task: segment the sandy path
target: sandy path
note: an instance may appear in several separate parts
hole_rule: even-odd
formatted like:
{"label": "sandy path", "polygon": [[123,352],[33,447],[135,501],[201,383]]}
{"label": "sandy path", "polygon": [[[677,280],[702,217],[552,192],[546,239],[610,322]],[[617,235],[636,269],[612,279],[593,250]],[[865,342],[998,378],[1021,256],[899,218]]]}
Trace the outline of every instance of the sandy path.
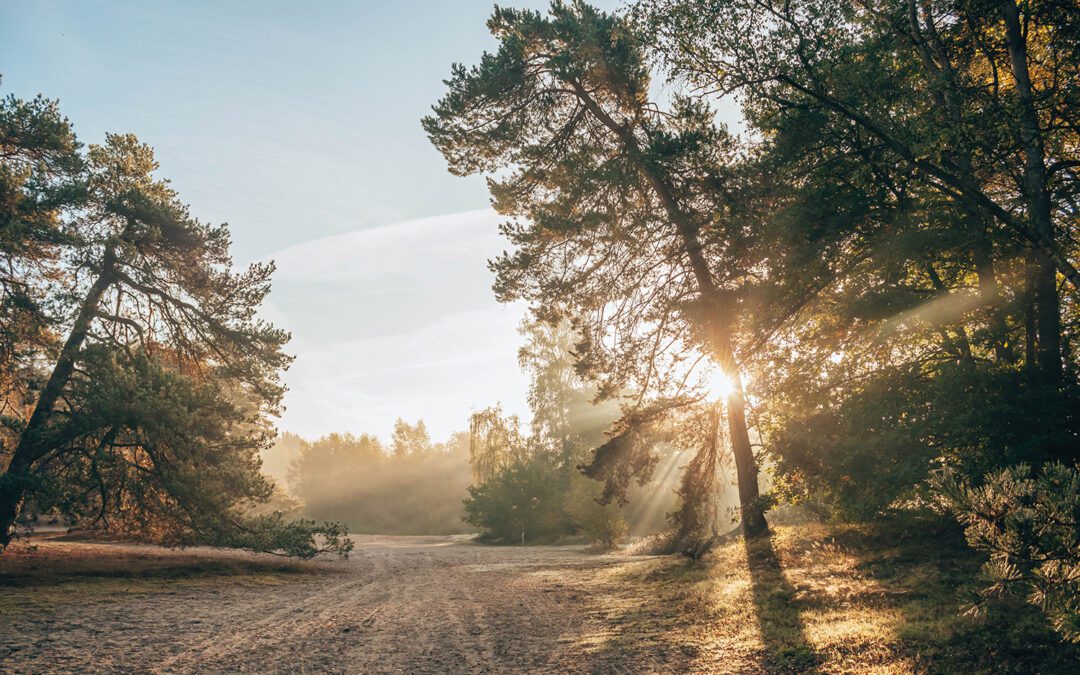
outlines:
{"label": "sandy path", "polygon": [[[0,672],[112,671],[193,672],[223,671],[288,672],[559,672],[596,670],[600,664],[587,658],[582,639],[597,632],[593,624],[602,620],[596,604],[612,571],[644,563],[641,558],[590,555],[578,547],[484,547],[447,537],[358,537],[349,561],[301,564],[302,572],[259,572],[228,576],[201,575],[172,579],[93,576],[35,580],[6,575],[0,559]],[[177,553],[147,547],[40,542],[37,553],[41,558],[127,556],[154,563],[177,557],[197,563],[222,557],[220,552],[193,550]]]}

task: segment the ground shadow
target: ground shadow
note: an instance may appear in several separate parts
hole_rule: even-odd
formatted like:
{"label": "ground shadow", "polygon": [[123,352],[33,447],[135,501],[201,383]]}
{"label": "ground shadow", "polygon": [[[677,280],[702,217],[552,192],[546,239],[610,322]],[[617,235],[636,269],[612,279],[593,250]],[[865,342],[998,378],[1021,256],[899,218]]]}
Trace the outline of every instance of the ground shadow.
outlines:
{"label": "ground shadow", "polygon": [[1062,644],[1038,609],[1019,598],[994,602],[987,615],[977,619],[962,614],[966,599],[984,585],[978,573],[985,558],[967,546],[960,528],[946,518],[921,519],[857,524],[805,525],[796,529],[778,528],[776,535],[718,545],[701,563],[668,556],[625,565],[603,582],[590,586],[584,638],[570,643],[588,672],[663,672],[804,673],[822,670],[912,672],[1077,673],[1080,645]]}
{"label": "ground shadow", "polygon": [[986,558],[966,545],[962,529],[951,519],[929,514],[889,517],[868,526],[834,530],[832,542],[855,560],[853,570],[859,577],[874,581],[876,595],[860,601],[869,605],[875,602],[898,615],[894,648],[909,659],[913,670],[935,672],[1076,673],[1080,657],[1080,645],[1066,644],[1055,634],[1041,612],[1022,597],[1002,598],[990,603],[985,614],[975,618],[963,612],[986,584],[980,573]]}
{"label": "ground shadow", "polygon": [[782,567],[780,559],[774,547],[771,534],[764,534],[745,541],[744,546],[747,567],[751,578],[751,591],[760,634],[765,652],[765,669],[770,672],[814,672],[819,662],[818,656],[806,637],[795,589],[787,579]]}
{"label": "ground shadow", "polygon": [[764,536],[745,542],[735,541],[698,562],[672,556],[627,563],[605,583],[594,586],[590,625],[593,629],[591,639],[577,641],[575,665],[586,664],[588,672],[660,672],[815,673],[820,658],[805,636],[796,591],[786,576],[770,536]]}
{"label": "ground shadow", "polygon": [[559,664],[567,671],[597,673],[620,672],[699,672],[700,646],[680,639],[679,631],[690,619],[682,589],[693,581],[694,571],[668,557],[657,559],[631,557],[606,580],[592,585],[586,605],[587,627],[585,632],[574,636],[574,645],[569,651],[568,663]]}

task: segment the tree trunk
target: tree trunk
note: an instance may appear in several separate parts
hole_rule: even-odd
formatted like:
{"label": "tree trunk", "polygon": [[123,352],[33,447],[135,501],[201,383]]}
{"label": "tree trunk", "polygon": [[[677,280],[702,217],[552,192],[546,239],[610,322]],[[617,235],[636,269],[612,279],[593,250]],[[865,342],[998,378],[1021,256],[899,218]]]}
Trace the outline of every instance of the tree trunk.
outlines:
{"label": "tree trunk", "polygon": [[10,543],[14,532],[14,524],[20,512],[25,494],[31,482],[32,465],[52,448],[48,435],[49,420],[56,404],[70,379],[101,299],[105,292],[114,281],[114,271],[116,260],[114,252],[110,247],[104,257],[101,272],[87,294],[51,374],[36,403],[34,410],[15,450],[6,472],[0,479],[0,552]]}
{"label": "tree trunk", "polygon": [[1023,310],[1025,333],[1025,354],[1024,371],[1034,372],[1036,365],[1038,338],[1038,329],[1036,321],[1035,300],[1035,289],[1037,269],[1036,254],[1034,250],[1030,250],[1025,257],[1024,264],[1024,277]]}
{"label": "tree trunk", "polygon": [[736,464],[740,506],[741,524],[744,536],[751,537],[768,532],[768,527],[759,498],[758,471],[749,438],[745,412],[745,402],[740,369],[732,345],[729,331],[730,321],[730,311],[720,290],[716,286],[708,267],[695,231],[683,215],[677,224],[703,299],[708,309],[707,319],[713,356],[723,372],[732,380],[733,390],[727,401],[727,417],[729,434]]}
{"label": "tree trunk", "polygon": [[731,341],[730,330],[730,311],[720,290],[715,283],[704,256],[696,231],[677,207],[668,191],[667,198],[661,196],[674,220],[678,217],[676,222],[702,296],[708,309],[707,317],[713,356],[723,372],[732,380],[733,390],[727,401],[727,417],[729,434],[736,466],[740,506],[741,524],[744,536],[751,537],[768,532],[768,527],[759,498],[758,470],[749,439],[741,374]]}
{"label": "tree trunk", "polygon": [[[1020,121],[1020,139],[1025,158],[1023,175],[1029,215],[1033,227],[1039,236],[1051,242],[1055,241],[1050,198],[1044,156],[1044,145],[1027,62],[1026,46],[1017,6],[1013,0],[1002,0],[1001,7],[1011,70],[1014,78]],[[1060,310],[1056,277],[1057,269],[1054,260],[1044,251],[1040,249],[1035,252],[1036,265],[1034,284],[1036,320],[1038,331],[1037,365],[1039,372],[1047,383],[1058,383],[1062,375]]]}
{"label": "tree trunk", "polygon": [[[935,98],[944,116],[943,122],[962,132],[965,126],[961,91],[956,72],[946,45],[942,40],[936,26],[932,9],[926,0],[917,5],[915,0],[908,0],[908,17],[912,41],[932,81],[928,88]],[[1015,354],[1008,340],[1008,326],[1004,309],[1000,305],[1001,295],[992,258],[992,245],[987,235],[989,217],[970,194],[962,193],[959,199],[965,218],[965,224],[973,237],[971,252],[977,275],[980,297],[987,308],[990,332],[996,360],[1011,364],[1015,362]],[[955,150],[955,161],[958,173],[963,181],[982,189],[973,167],[971,147],[961,143]]]}
{"label": "tree trunk", "polygon": [[985,227],[983,227],[982,235],[972,248],[972,252],[978,280],[980,298],[988,308],[990,324],[990,332],[996,359],[1004,363],[1013,364],[1016,360],[1016,355],[1009,341],[1009,335],[1005,312],[1001,305],[1001,295],[990,251],[990,243],[985,234]]}
{"label": "tree trunk", "polygon": [[678,202],[668,177],[655,164],[642,160],[641,151],[636,138],[628,128],[614,120],[579,83],[572,83],[579,99],[598,121],[619,138],[629,155],[638,160],[640,171],[659,200],[681,239],[707,313],[708,330],[713,357],[723,371],[740,388],[737,400],[728,400],[728,426],[737,467],[743,532],[746,537],[767,532],[767,524],[758,496],[757,469],[749,439],[745,415],[745,403],[741,389],[741,376],[731,343],[729,310],[722,293],[716,284],[704,255],[695,224]]}
{"label": "tree trunk", "polygon": [[741,378],[737,373],[733,377],[733,389],[727,400],[727,419],[736,467],[738,488],[741,505],[741,524],[744,536],[751,537],[767,532],[768,526],[759,500],[758,479],[758,468],[753,453],[748,433],[745,411],[745,401]]}

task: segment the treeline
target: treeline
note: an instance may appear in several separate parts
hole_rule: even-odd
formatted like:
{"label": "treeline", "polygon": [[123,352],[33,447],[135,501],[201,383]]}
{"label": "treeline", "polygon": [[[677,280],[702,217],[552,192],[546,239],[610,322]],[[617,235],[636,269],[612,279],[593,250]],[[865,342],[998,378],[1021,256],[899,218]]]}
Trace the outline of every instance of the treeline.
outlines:
{"label": "treeline", "polygon": [[[497,7],[488,24],[499,45],[472,67],[453,66],[445,93],[422,124],[454,174],[485,174],[512,250],[491,262],[499,299],[527,301],[542,321],[567,321],[581,338],[574,348],[574,368],[604,398],[622,403],[621,415],[584,470],[604,483],[604,499],[621,500],[632,482],[654,471],[658,438],[694,454],[683,475],[676,530],[692,540],[707,526],[719,462],[734,458],[743,531],[750,536],[768,531],[764,513],[777,500],[807,502],[836,517],[867,520],[900,508],[954,508],[976,545],[992,554],[987,593],[1019,586],[1048,612],[1063,635],[1080,638],[1076,549],[1080,483],[1075,468],[1080,452],[1078,213],[1080,206],[1080,20],[1072,2],[874,0],[851,3],[755,0],[639,0],[613,16],[581,2],[555,2],[548,13]],[[716,122],[717,102],[735,100],[746,123],[741,137]],[[760,466],[769,465],[773,490],[761,494]]]}
{"label": "treeline", "polygon": [[258,508],[270,499],[273,487],[259,472],[258,452],[274,438],[270,420],[278,411],[283,388],[280,379],[291,358],[282,351],[289,335],[258,318],[257,312],[270,287],[271,263],[233,269],[228,228],[197,221],[168,182],[157,175],[158,166],[151,148],[131,135],[108,134],[103,144],[83,147],[53,100],[0,98],[0,505],[0,550],[12,540],[18,523],[29,523],[41,513],[75,525],[171,544],[215,544],[308,557],[327,549],[344,553],[351,547],[340,525],[286,520],[281,513]]}
{"label": "treeline", "polygon": [[597,390],[582,380],[574,368],[574,352],[578,337],[566,322],[526,321],[519,330],[526,341],[519,351],[519,366],[531,376],[527,397],[533,417],[527,435],[516,416],[507,415],[497,406],[478,411],[470,419],[469,446],[473,480],[465,506],[468,521],[478,529],[484,539],[509,543],[543,542],[578,537],[607,549],[623,541],[628,535],[647,536],[668,530],[667,516],[676,503],[675,484],[684,460],[671,446],[660,443],[655,450],[658,461],[665,462],[665,470],[658,475],[650,473],[621,500],[604,499],[603,485],[583,474],[581,468],[590,461],[593,449],[605,441],[608,430],[619,415],[619,405],[613,401],[597,402]]}
{"label": "treeline", "polygon": [[464,519],[463,501],[470,483],[468,435],[464,433],[453,434],[446,442],[432,443],[422,419],[413,425],[398,419],[389,446],[372,435],[330,434],[311,443],[291,434],[284,434],[264,457],[264,470],[277,472],[277,477],[300,502],[304,515],[319,520],[341,520],[348,523],[350,532],[368,534],[451,534],[471,531]]}
{"label": "treeline", "polygon": [[609,548],[630,534],[645,536],[667,529],[667,515],[676,503],[674,485],[686,458],[661,448],[665,465],[662,474],[635,488],[626,504],[602,504],[602,485],[580,473],[579,466],[588,461],[592,449],[606,438],[605,432],[619,415],[617,404],[594,404],[595,392],[573,372],[574,335],[567,325],[526,322],[520,330],[526,342],[519,355],[521,366],[531,377],[529,400],[533,415],[529,433],[517,417],[504,414],[498,405],[472,414],[469,432],[455,432],[446,442],[432,442],[422,419],[413,424],[398,418],[388,445],[373,435],[331,434],[312,442],[286,432],[262,455],[263,471],[288,490],[296,511],[316,520],[343,520],[353,533],[386,534],[447,534],[477,532],[487,541],[535,543],[584,539]]}

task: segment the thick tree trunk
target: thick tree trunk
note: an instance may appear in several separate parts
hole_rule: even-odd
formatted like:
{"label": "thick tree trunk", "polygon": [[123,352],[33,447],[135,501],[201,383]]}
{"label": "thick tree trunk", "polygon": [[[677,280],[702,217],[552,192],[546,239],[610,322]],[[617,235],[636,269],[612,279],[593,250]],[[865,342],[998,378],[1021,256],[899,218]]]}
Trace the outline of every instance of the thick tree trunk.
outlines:
{"label": "thick tree trunk", "polygon": [[87,294],[51,374],[36,403],[34,410],[15,450],[6,472],[0,479],[0,550],[6,547],[12,539],[15,522],[19,515],[26,491],[30,484],[32,464],[52,449],[49,437],[49,420],[62,393],[70,379],[102,297],[114,281],[115,255],[110,248],[104,256],[102,270]]}
{"label": "thick tree trunk", "polygon": [[[1026,45],[1021,25],[1019,11],[1014,0],[1003,0],[1000,5],[1005,27],[1006,44],[1015,85],[1020,121],[1020,139],[1025,158],[1023,175],[1030,221],[1039,236],[1051,242],[1055,241],[1051,206],[1044,155],[1045,149],[1027,62]],[[1035,251],[1036,266],[1034,283],[1036,318],[1038,333],[1037,365],[1040,373],[1048,383],[1057,383],[1062,376],[1061,325],[1057,280],[1057,268],[1053,259],[1042,249]]]}
{"label": "thick tree trunk", "polygon": [[712,278],[695,232],[683,219],[679,224],[680,233],[684,239],[686,251],[708,309],[710,340],[714,358],[725,374],[732,380],[733,390],[727,401],[727,418],[729,434],[736,466],[740,506],[741,524],[744,536],[751,537],[767,532],[768,527],[759,498],[758,469],[749,438],[741,374],[731,341],[729,330],[730,322],[730,312],[722,295]]}
{"label": "thick tree trunk", "polygon": [[732,380],[733,390],[727,401],[727,418],[729,434],[736,466],[740,506],[741,524],[744,536],[751,537],[768,532],[768,527],[759,498],[758,471],[749,437],[745,411],[745,401],[740,371],[729,333],[730,313],[722,294],[713,281],[694,229],[683,218],[677,224],[702,295],[708,309],[710,340],[714,358],[723,372]]}
{"label": "thick tree trunk", "polygon": [[758,479],[758,468],[753,453],[749,437],[745,411],[745,401],[741,378],[736,374],[733,378],[733,389],[727,400],[727,419],[736,467],[738,488],[741,505],[741,525],[745,536],[755,536],[769,531],[759,500]]}
{"label": "thick tree trunk", "polygon": [[1025,256],[1024,267],[1024,278],[1023,311],[1025,330],[1025,355],[1024,370],[1033,372],[1037,366],[1038,329],[1036,320],[1035,301],[1035,288],[1037,272],[1036,253],[1032,250]]}
{"label": "thick tree trunk", "polygon": [[[716,286],[702,251],[697,232],[693,230],[684,216],[677,223],[694,274],[707,308],[708,331],[715,361],[732,382],[732,392],[728,396],[728,430],[739,483],[739,505],[743,535],[749,537],[760,535],[769,530],[759,498],[757,482],[757,463],[750,441],[750,430],[746,425],[746,403],[739,364],[731,344],[731,335],[728,328],[731,324],[731,311],[724,296]],[[675,211],[673,206],[668,212]]]}

